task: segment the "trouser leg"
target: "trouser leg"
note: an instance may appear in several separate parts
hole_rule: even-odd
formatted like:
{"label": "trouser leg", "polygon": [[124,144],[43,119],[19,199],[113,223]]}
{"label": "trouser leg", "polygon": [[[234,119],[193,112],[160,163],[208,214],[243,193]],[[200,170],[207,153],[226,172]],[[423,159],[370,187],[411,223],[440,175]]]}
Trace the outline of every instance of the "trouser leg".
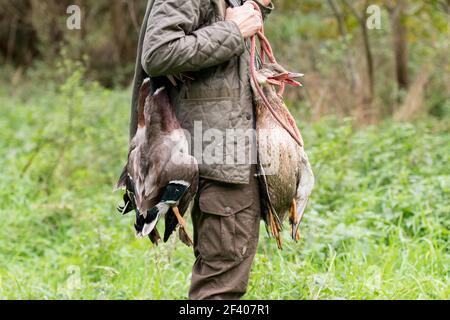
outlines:
{"label": "trouser leg", "polygon": [[248,282],[253,260],[256,253],[259,236],[260,214],[260,204],[258,183],[253,174],[249,185],[234,185],[205,180],[201,181],[198,195],[193,210],[192,215],[194,226],[194,250],[196,258],[192,273],[192,281],[189,295],[190,299],[238,299],[246,293]]}

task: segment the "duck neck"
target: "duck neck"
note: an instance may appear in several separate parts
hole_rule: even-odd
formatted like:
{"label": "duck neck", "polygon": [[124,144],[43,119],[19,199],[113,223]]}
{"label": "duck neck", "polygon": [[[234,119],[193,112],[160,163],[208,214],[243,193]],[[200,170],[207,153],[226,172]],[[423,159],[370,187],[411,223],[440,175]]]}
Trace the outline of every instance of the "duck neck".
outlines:
{"label": "duck neck", "polygon": [[173,107],[169,100],[167,98],[167,103],[161,104],[160,105],[160,110],[159,114],[161,115],[161,129],[165,132],[167,133],[175,130],[180,128],[180,126],[175,114],[174,108]]}
{"label": "duck neck", "polygon": [[166,91],[164,91],[152,97],[151,106],[150,110],[148,110],[149,114],[149,122],[146,124],[149,125],[150,130],[150,135],[159,134],[162,132],[169,133],[181,127],[177,119],[172,105]]}
{"label": "duck neck", "polygon": [[145,124],[144,107],[140,105],[139,104],[138,113],[138,127],[144,127],[145,125]]}
{"label": "duck neck", "polygon": [[142,85],[139,92],[138,105],[138,127],[144,127],[145,125],[145,106],[148,95],[149,97],[150,91],[150,82],[149,80],[145,80]]}

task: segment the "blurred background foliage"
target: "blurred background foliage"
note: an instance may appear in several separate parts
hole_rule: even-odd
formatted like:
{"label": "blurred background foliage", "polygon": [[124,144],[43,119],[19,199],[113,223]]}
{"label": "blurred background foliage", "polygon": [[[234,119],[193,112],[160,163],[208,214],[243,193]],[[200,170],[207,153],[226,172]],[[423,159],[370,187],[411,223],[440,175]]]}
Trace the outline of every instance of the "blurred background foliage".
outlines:
{"label": "blurred background foliage", "polygon": [[[400,120],[411,120],[427,113],[440,117],[449,113],[448,95],[450,67],[448,49],[448,0],[395,0],[357,1],[335,0],[275,0],[276,12],[267,20],[267,31],[280,61],[290,68],[307,74],[304,91],[291,90],[288,98],[314,119],[331,113],[345,116],[350,115],[357,117],[359,123],[374,123],[389,116]],[[55,80],[54,65],[64,58],[83,62],[87,71],[87,79],[95,80],[108,87],[128,86],[131,82],[139,29],[146,6],[146,0],[136,0],[95,1],[89,0],[51,0],[47,1],[31,0],[3,0],[0,4],[0,63],[14,67],[13,81],[28,78],[30,70],[38,70],[40,79]],[[72,4],[78,4],[82,10],[82,30],[69,31],[66,26],[66,8]],[[377,5],[381,10],[381,20],[380,29],[366,29],[366,22],[370,15],[366,9],[371,5]]]}
{"label": "blurred background foliage", "polygon": [[[287,91],[287,101],[302,131],[317,181],[301,230],[302,242],[292,243],[284,232],[285,249],[280,253],[261,225],[261,238],[246,299],[449,299],[450,158],[449,49],[449,1],[275,0],[276,11],[268,18],[266,30],[279,61],[291,70],[305,73],[304,89]],[[127,155],[130,90],[138,32],[146,4],[145,0],[0,0],[0,7],[0,238],[0,299],[182,299],[186,297],[194,255],[175,238],[156,248],[133,236],[133,216],[122,217],[114,210],[121,196],[111,191]],[[81,31],[66,29],[67,5],[79,4],[82,11]],[[381,29],[362,29],[367,17],[366,8],[374,3],[381,9]]]}

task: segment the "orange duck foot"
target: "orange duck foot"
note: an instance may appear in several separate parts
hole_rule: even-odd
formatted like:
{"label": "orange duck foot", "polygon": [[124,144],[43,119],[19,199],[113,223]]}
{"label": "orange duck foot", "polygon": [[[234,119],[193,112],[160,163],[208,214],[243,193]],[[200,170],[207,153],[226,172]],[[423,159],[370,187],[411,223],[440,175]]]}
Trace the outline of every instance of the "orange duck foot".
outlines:
{"label": "orange duck foot", "polygon": [[291,238],[292,236],[293,240],[298,241],[300,240],[300,235],[298,227],[299,223],[300,223],[299,218],[297,212],[297,206],[296,201],[297,200],[293,199],[290,210],[290,215],[289,219],[291,226]]}
{"label": "orange duck foot", "polygon": [[175,215],[177,219],[180,226],[180,238],[186,245],[191,246],[193,245],[193,242],[191,238],[188,234],[187,231],[187,227],[185,219],[182,217],[177,206],[176,208],[176,206],[172,208]]}
{"label": "orange duck foot", "polygon": [[274,217],[273,213],[271,209],[269,209],[269,225],[273,235],[277,242],[278,249],[282,250],[283,249],[282,245],[282,241],[280,233],[280,228],[276,222],[274,218]]}

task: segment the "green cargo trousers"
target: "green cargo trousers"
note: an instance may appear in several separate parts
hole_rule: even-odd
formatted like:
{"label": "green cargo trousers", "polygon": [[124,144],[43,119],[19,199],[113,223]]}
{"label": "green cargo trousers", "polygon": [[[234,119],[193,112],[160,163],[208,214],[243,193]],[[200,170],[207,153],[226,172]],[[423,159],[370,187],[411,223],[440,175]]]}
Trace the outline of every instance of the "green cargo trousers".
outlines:
{"label": "green cargo trousers", "polygon": [[215,299],[239,299],[246,293],[249,277],[259,238],[259,230],[261,217],[259,187],[255,168],[253,168],[249,184],[245,185],[228,184],[200,178],[199,188],[192,212],[192,217],[194,228],[194,252],[196,259],[192,273],[192,280],[189,294],[189,298],[194,300]]}

